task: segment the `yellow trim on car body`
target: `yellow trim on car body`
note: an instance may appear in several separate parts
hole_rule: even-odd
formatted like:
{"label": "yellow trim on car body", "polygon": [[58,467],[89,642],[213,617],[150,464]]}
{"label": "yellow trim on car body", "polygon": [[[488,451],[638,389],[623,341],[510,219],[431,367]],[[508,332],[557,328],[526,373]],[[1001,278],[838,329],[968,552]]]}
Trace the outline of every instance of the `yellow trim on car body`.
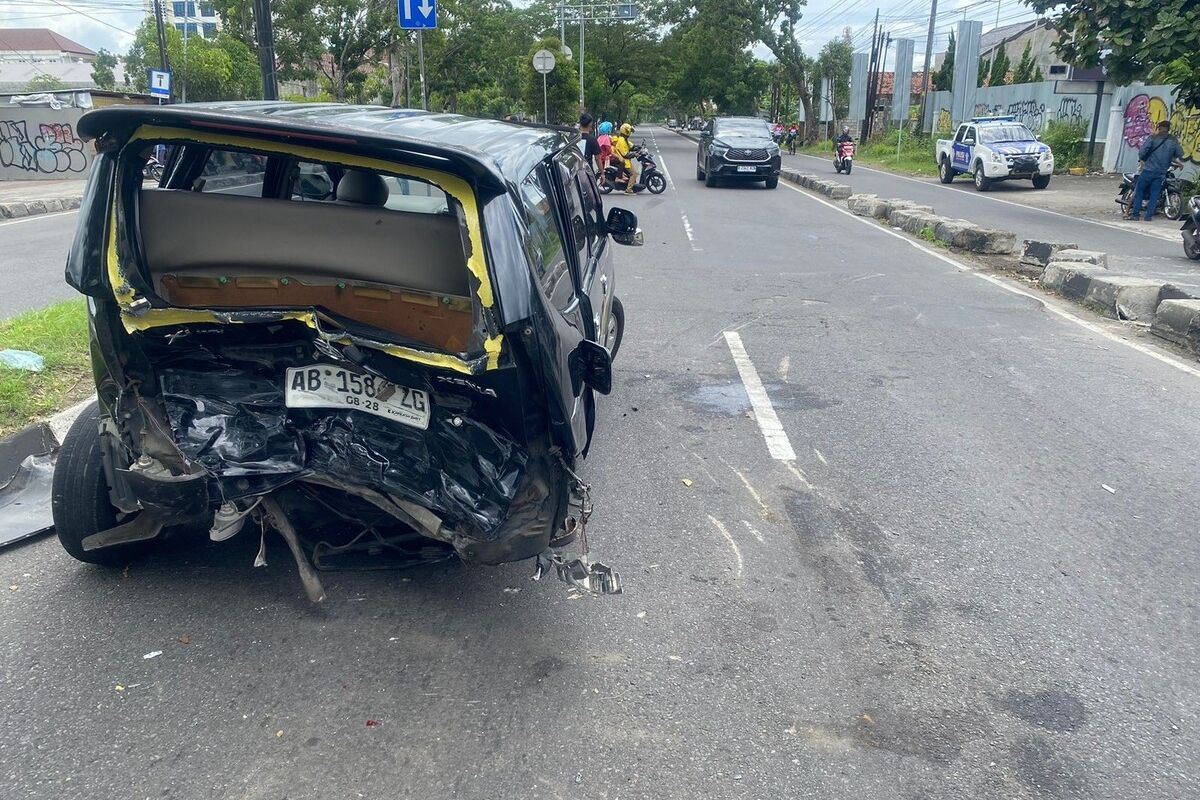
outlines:
{"label": "yellow trim on car body", "polygon": [[[494,297],[486,263],[478,207],[474,192],[467,182],[455,175],[372,157],[366,157],[306,146],[295,146],[243,136],[210,133],[163,126],[142,125],[130,137],[129,142],[148,140],[169,142],[174,141],[235,147],[417,178],[432,183],[462,204],[472,251],[466,265],[478,282],[477,295],[484,309],[494,306]],[[114,196],[107,247],[107,274],[127,332],[142,331],[156,327],[203,323],[225,324],[238,321],[225,318],[214,311],[197,309],[149,309],[138,316],[130,311],[133,292],[120,268],[117,244],[117,211],[119,198]],[[397,357],[434,367],[444,368],[467,374],[475,373],[469,363],[455,356],[382,343],[356,340],[361,344]],[[319,328],[316,312],[284,312],[280,318],[303,322],[327,341],[350,340],[348,335],[327,335]],[[485,370],[497,369],[503,340],[502,333],[484,338]]]}

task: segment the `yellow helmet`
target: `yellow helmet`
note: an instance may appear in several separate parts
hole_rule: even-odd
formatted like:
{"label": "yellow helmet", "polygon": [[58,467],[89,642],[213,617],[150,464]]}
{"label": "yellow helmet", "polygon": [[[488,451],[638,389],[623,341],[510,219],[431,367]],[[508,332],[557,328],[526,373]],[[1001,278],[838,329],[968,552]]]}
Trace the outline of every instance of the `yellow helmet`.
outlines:
{"label": "yellow helmet", "polygon": [[633,131],[632,127],[629,123],[625,123],[620,126],[619,132],[623,136],[629,136]]}

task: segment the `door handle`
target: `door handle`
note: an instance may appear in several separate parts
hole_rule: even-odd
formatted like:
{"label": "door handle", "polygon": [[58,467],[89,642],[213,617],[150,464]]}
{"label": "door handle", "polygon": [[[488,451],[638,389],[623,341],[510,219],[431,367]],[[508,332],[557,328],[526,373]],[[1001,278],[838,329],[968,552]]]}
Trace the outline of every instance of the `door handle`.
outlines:
{"label": "door handle", "polygon": [[600,277],[600,281],[602,290],[602,294],[606,296],[608,293],[608,279],[606,274],[602,274]]}

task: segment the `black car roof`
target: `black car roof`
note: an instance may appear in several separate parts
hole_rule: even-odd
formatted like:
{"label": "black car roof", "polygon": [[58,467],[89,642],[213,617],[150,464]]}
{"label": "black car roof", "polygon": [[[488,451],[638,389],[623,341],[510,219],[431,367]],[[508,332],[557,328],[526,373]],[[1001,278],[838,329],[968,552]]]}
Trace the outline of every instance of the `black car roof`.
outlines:
{"label": "black car roof", "polygon": [[514,123],[449,114],[377,106],[273,101],[243,101],[147,106],[114,106],[86,113],[77,125],[79,133],[87,139],[109,134],[123,141],[140,125],[167,125],[221,129],[233,133],[240,127],[286,139],[345,139],[342,145],[355,143],[383,149],[400,150],[447,159],[470,171],[478,179],[494,179],[488,182],[518,182],[541,160],[572,144],[579,137],[571,129]]}

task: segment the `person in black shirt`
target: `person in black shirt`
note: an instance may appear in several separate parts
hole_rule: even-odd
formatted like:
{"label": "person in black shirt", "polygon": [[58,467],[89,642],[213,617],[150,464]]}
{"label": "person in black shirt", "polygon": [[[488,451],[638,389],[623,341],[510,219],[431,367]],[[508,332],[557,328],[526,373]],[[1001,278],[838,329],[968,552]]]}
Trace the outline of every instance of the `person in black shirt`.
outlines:
{"label": "person in black shirt", "polygon": [[602,169],[599,159],[601,152],[594,130],[594,121],[590,114],[584,112],[579,119],[579,128],[583,153],[587,162],[594,170],[598,171]]}

